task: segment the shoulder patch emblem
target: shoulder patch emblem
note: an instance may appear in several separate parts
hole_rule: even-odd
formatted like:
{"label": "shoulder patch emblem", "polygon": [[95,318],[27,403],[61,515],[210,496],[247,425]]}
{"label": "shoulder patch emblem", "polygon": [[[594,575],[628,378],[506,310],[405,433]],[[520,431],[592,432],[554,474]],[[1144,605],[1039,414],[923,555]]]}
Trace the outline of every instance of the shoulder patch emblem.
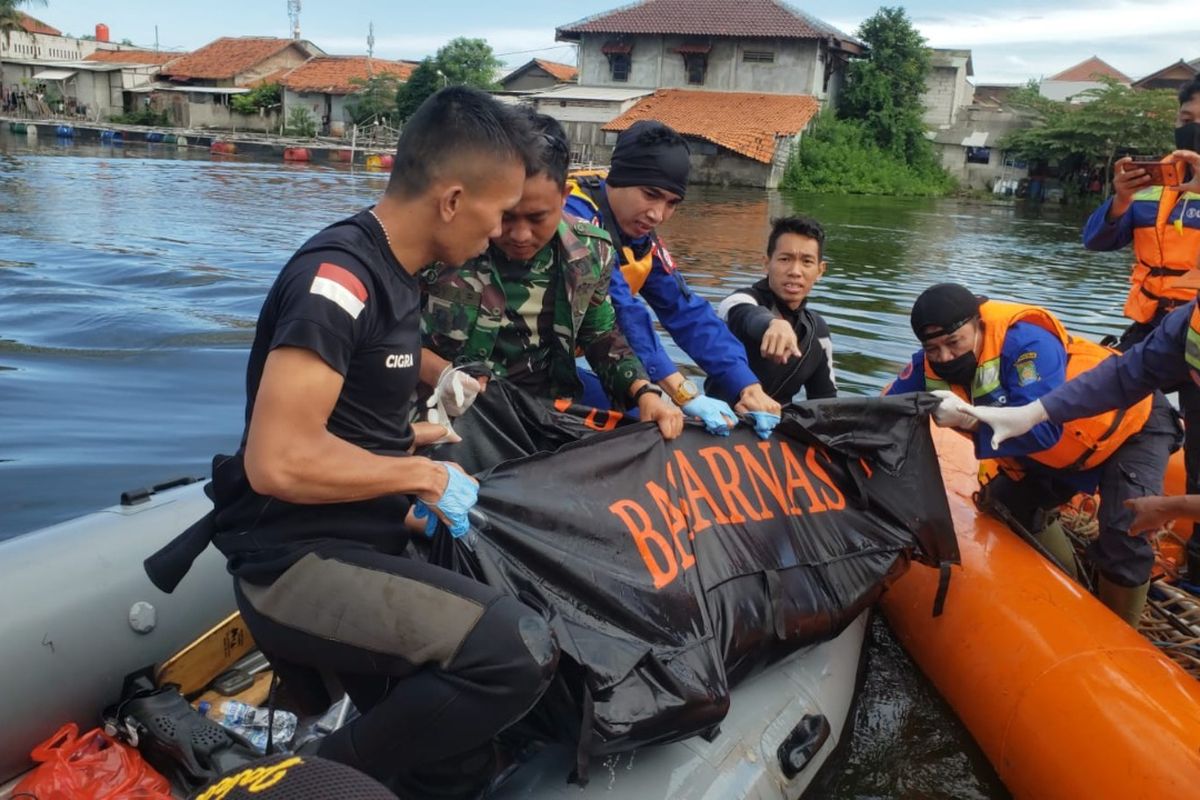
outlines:
{"label": "shoulder patch emblem", "polygon": [[1029,361],[1034,361],[1037,357],[1037,353],[1032,351],[1028,351],[1023,353],[1016,359],[1016,363],[1019,364]]}
{"label": "shoulder patch emblem", "polygon": [[1019,385],[1023,387],[1035,383],[1040,380],[1040,376],[1037,371],[1035,362],[1031,360],[1023,362],[1016,363],[1016,369]]}
{"label": "shoulder patch emblem", "polygon": [[666,247],[660,241],[655,244],[656,253],[665,272],[670,273],[675,272],[676,265],[672,257]]}
{"label": "shoulder patch emblem", "polygon": [[911,377],[914,369],[911,359],[904,367],[898,377],[899,380],[906,380]]}
{"label": "shoulder patch emblem", "polygon": [[334,303],[356,320],[363,310],[368,297],[367,291],[361,280],[350,271],[338,265],[327,262],[319,265],[310,287],[310,293],[322,296]]}

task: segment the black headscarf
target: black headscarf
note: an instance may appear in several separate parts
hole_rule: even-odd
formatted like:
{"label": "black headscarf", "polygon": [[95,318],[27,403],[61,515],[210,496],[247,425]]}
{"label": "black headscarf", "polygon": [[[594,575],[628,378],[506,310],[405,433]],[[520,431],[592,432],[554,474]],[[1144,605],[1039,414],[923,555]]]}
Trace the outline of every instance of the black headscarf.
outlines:
{"label": "black headscarf", "polygon": [[640,120],[619,134],[613,153],[607,179],[608,184],[615,187],[646,186],[661,188],[684,198],[690,167],[689,158],[690,150],[685,140],[671,128],[655,120]]}

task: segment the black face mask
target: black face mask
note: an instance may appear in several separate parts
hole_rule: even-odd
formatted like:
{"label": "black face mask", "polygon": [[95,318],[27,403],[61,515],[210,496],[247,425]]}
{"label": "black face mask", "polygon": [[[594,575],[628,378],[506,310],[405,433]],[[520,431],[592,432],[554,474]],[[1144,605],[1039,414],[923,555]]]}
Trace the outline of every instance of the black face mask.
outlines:
{"label": "black face mask", "polygon": [[957,357],[943,363],[930,362],[930,366],[934,373],[952,385],[969,388],[972,384],[977,366],[977,360],[974,350],[970,350]]}
{"label": "black face mask", "polygon": [[1175,138],[1176,149],[1187,150],[1195,152],[1200,152],[1200,122],[1193,121],[1176,128],[1174,132]]}

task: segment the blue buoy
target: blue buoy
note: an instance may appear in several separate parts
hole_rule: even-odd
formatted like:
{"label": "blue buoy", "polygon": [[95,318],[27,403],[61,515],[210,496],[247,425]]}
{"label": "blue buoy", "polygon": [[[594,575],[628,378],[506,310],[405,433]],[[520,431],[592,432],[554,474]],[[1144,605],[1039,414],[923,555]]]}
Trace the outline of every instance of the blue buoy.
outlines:
{"label": "blue buoy", "polygon": [[146,141],[150,143],[158,143],[163,142],[164,138],[163,132],[153,131],[146,134]]}
{"label": "blue buoy", "polygon": [[56,136],[64,138],[73,138],[74,134],[74,130],[72,126],[66,125],[59,125],[56,129]]}

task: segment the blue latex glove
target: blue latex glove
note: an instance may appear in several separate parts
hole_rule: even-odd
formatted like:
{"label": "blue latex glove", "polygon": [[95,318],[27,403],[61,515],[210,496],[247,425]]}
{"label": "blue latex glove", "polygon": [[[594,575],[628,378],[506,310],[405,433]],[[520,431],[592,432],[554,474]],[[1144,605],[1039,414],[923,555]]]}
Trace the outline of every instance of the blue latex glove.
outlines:
{"label": "blue latex glove", "polygon": [[[455,539],[467,534],[470,527],[468,513],[478,500],[479,485],[457,467],[441,463],[448,475],[448,483],[441,497],[433,504],[448,521],[450,533]],[[414,517],[426,520],[425,530],[426,536],[433,537],[440,519],[425,502],[418,499],[413,506]]]}
{"label": "blue latex glove", "polygon": [[754,422],[754,429],[756,433],[760,438],[765,440],[769,438],[774,429],[781,420],[781,416],[767,412],[753,411],[749,413]]}
{"label": "blue latex glove", "polygon": [[687,415],[700,418],[710,434],[725,436],[730,434],[731,426],[736,424],[738,418],[728,404],[721,400],[704,395],[699,395],[683,405],[682,410]]}

